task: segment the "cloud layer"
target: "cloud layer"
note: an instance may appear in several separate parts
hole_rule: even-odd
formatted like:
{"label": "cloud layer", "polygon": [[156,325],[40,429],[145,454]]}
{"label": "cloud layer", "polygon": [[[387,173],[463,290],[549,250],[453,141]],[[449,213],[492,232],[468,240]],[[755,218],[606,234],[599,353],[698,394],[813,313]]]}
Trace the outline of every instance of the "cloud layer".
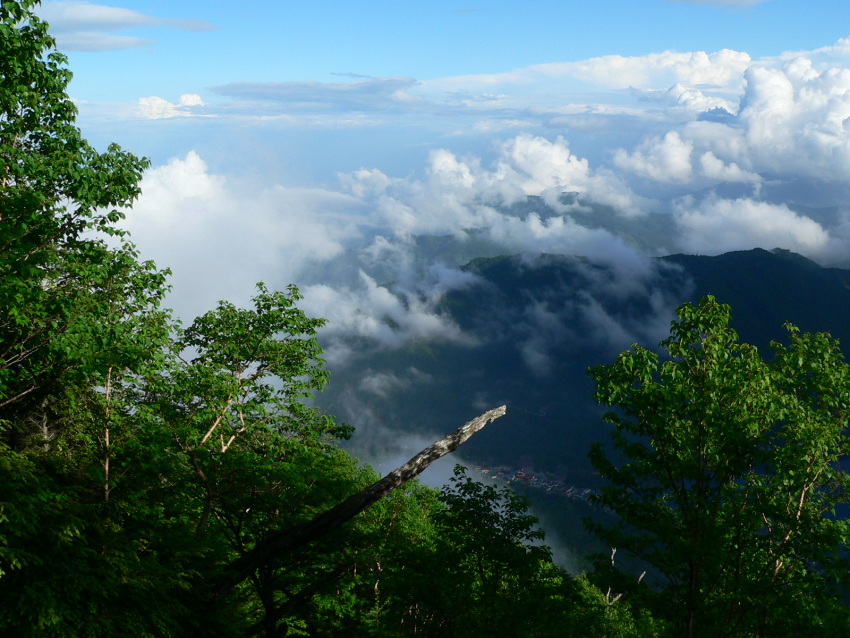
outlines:
{"label": "cloud layer", "polygon": [[[754,61],[745,52],[666,52],[638,57],[607,56],[578,62],[544,64],[497,74],[427,80],[355,77],[337,82],[232,83],[215,88],[210,96],[185,94],[176,103],[150,95],[138,101],[137,116],[149,120],[169,120],[204,115],[212,128],[239,122],[244,130],[297,130],[307,122],[312,130],[357,126],[376,131],[405,131],[429,126],[440,143],[420,152],[425,161],[415,172],[397,172],[392,165],[362,166],[317,185],[292,187],[270,176],[249,182],[209,168],[201,152],[188,152],[148,172],[130,227],[145,251],[175,269],[175,285],[185,313],[199,312],[219,298],[246,295],[255,281],[301,284],[310,312],[332,319],[326,333],[332,357],[342,363],[360,348],[399,348],[418,341],[473,342],[440,311],[443,292],[472,283],[458,267],[475,256],[552,253],[582,256],[612,267],[619,286],[639,285],[655,275],[649,257],[672,252],[711,254],[756,247],[791,249],[826,264],[845,262],[850,254],[850,125],[850,40],[820,49]],[[549,316],[542,305],[528,315],[544,329]],[[528,361],[541,354],[529,338]]]}
{"label": "cloud layer", "polygon": [[[178,97],[143,96],[129,107],[131,124],[165,137],[191,126],[194,143],[146,173],[141,198],[126,223],[143,254],[174,270],[172,305],[187,319],[225,298],[245,304],[257,280],[278,288],[293,282],[301,286],[305,311],[330,320],[321,337],[331,369],[341,376],[349,369],[351,396],[342,397],[347,418],[382,448],[392,436],[374,407],[392,396],[435,386],[434,372],[402,366],[392,372],[370,367],[377,358],[450,346],[475,357],[484,339],[455,323],[444,305],[445,293],[481,283],[463,265],[475,258],[519,254],[530,270],[539,267],[541,254],[578,256],[603,297],[585,293],[525,299],[502,323],[519,370],[551,383],[561,360],[584,343],[616,353],[634,341],[652,343],[663,337],[677,300],[658,291],[658,281],[675,275],[658,269],[652,256],[681,252],[713,255],[732,250],[784,247],[826,264],[848,264],[850,249],[850,39],[816,50],[754,60],[745,51],[664,52],[638,57],[606,56],[581,61],[537,65],[493,74],[430,79],[351,77],[328,82],[235,82]],[[305,179],[297,171],[310,154],[332,167],[321,179]],[[649,305],[640,323],[630,320],[625,309],[637,297]],[[474,406],[485,409],[499,397],[482,392]],[[393,151],[372,162],[375,147]],[[357,159],[341,169],[345,152]],[[290,165],[278,160],[293,147]]]}

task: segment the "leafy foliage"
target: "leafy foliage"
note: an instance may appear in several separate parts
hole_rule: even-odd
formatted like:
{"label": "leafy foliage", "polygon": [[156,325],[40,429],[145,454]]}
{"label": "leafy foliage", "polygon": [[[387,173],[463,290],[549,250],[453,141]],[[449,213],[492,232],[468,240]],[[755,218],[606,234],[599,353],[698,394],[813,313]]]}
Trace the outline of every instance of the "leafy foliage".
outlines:
{"label": "leafy foliage", "polygon": [[843,360],[836,341],[824,334],[803,334],[789,325],[790,345],[773,344],[774,357],[766,363],[753,346],[738,343],[737,334],[729,327],[730,309],[708,296],[698,305],[681,306],[669,338],[662,343],[665,359],[638,345],[619,356],[614,364],[592,368],[599,403],[619,408],[605,417],[615,425],[613,460],[599,444],[591,452],[591,461],[608,483],[597,502],[619,514],[620,525],[595,530],[610,546],[627,550],[647,564],[655,589],[618,583],[675,625],[678,635],[707,636],[796,635],[824,630],[821,613],[803,617],[788,612],[802,600],[814,601],[831,615],[835,635],[844,634],[849,626],[846,610],[841,614],[835,585],[845,581],[849,521],[835,515],[835,504],[846,502],[850,480],[841,462],[848,452],[846,430],[850,407],[850,368]]}

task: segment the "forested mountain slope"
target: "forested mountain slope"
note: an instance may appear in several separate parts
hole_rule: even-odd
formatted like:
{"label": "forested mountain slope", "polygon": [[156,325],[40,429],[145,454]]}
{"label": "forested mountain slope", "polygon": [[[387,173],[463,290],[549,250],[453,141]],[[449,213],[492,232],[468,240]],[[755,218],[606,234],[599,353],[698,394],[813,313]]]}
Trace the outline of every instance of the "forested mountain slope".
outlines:
{"label": "forested mountain slope", "polygon": [[[474,259],[462,269],[477,276],[474,284],[448,292],[441,308],[471,338],[467,344],[419,342],[404,349],[367,354],[334,371],[333,380],[322,401],[341,416],[356,421],[358,414],[378,415],[380,425],[398,434],[439,431],[446,416],[487,405],[508,404],[509,416],[466,446],[463,454],[480,462],[558,470],[580,483],[592,482],[586,457],[589,444],[605,435],[587,367],[607,362],[634,342],[653,346],[666,336],[677,305],[711,294],[733,307],[732,324],[744,342],[752,343],[766,354],[770,340],[788,341],[783,324],[789,321],[805,331],[825,331],[850,344],[850,270],[823,267],[791,251],[755,249],[712,256],[672,255],[655,259],[653,270],[630,277],[612,266],[577,257],[559,255],[509,256]],[[377,452],[384,439],[375,440],[367,427],[354,438],[362,453]]]}

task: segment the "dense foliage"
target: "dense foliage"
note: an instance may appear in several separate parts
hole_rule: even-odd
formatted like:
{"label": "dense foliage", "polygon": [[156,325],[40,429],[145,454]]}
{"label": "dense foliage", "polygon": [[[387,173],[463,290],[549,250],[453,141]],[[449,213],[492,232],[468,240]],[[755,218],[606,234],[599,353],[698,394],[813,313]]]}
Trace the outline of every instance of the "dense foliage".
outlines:
{"label": "dense foliage", "polygon": [[842,598],[846,594],[850,522],[835,507],[847,502],[850,479],[844,465],[848,449],[847,424],[850,413],[850,370],[833,339],[825,334],[802,334],[789,325],[790,346],[774,343],[772,359],[764,361],[754,346],[739,343],[736,332],[729,327],[730,309],[709,296],[698,305],[682,305],[668,339],[662,343],[665,358],[637,345],[620,355],[614,364],[593,368],[599,402],[619,408],[606,417],[616,428],[613,438],[616,455],[610,456],[597,444],[590,458],[609,484],[597,501],[615,512],[621,521],[613,528],[595,527],[606,542],[639,558],[649,572],[645,581],[658,585],[639,587],[634,576],[618,583],[659,616],[670,620],[679,636],[845,636],[850,634],[850,616]]}

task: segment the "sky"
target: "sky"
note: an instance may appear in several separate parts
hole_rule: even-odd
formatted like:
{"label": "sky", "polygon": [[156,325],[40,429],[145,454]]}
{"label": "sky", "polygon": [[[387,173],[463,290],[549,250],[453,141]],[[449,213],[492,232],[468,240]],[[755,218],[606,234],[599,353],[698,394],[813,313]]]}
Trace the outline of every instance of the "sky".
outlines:
{"label": "sky", "polygon": [[[617,267],[624,286],[651,277],[651,256],[680,252],[710,255],[758,247],[791,249],[826,265],[850,263],[850,5],[844,0],[563,0],[507,1],[165,0],[93,2],[51,0],[39,7],[75,75],[68,91],[79,107],[79,126],[101,150],[112,142],[151,160],[141,196],[125,223],[144,256],[173,271],[171,306],[188,319],[224,299],[246,302],[258,280],[275,287],[299,284],[307,311],[330,320],[325,336],[331,366],[345,366],[363,346],[395,349],[413,341],[469,339],[436,310],[441,293],[470,281],[458,267],[473,256],[544,252],[581,255]],[[616,228],[620,222],[664,229],[637,241],[626,240]]]}

